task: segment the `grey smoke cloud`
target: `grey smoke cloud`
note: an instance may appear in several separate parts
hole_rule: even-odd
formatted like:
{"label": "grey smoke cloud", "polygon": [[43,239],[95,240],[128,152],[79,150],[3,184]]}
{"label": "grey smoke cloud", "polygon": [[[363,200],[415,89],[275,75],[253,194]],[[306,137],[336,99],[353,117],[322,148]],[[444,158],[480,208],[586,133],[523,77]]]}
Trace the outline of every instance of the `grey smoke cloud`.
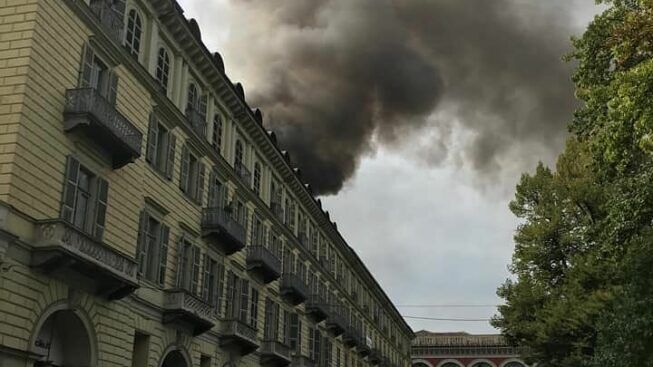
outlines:
{"label": "grey smoke cloud", "polygon": [[245,45],[242,57],[255,58],[257,67],[255,82],[251,91],[246,87],[248,102],[263,109],[266,125],[276,132],[282,148],[287,150],[317,194],[336,194],[347,179],[353,175],[362,156],[373,152],[376,144],[406,144],[405,138],[432,129],[441,130],[440,139],[424,147],[424,159],[438,165],[450,152],[449,133],[454,123],[471,132],[472,139],[465,143],[457,161],[474,169],[479,179],[491,178],[503,169],[502,162],[522,164],[526,170],[532,166],[531,147],[544,147],[553,155],[561,145],[575,104],[570,76],[571,66],[560,60],[569,49],[569,36],[575,32],[572,17],[574,8],[591,1],[573,0],[524,1],[520,0],[231,0],[247,23],[233,34]]}

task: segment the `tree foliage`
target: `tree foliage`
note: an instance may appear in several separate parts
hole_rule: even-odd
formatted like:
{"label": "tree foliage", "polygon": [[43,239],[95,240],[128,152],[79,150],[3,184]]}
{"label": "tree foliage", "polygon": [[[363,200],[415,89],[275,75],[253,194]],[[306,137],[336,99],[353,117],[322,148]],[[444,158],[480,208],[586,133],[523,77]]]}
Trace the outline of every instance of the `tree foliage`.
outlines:
{"label": "tree foliage", "polygon": [[510,269],[514,276],[499,288],[498,293],[505,301],[493,323],[514,343],[528,348],[528,357],[542,366],[653,366],[653,196],[653,0],[602,1],[608,8],[593,20],[582,37],[574,40],[575,51],[568,57],[578,63],[574,78],[578,98],[583,102],[570,125],[571,136],[553,171],[540,164],[534,174],[522,176],[509,209],[522,221],[515,234],[515,251]]}

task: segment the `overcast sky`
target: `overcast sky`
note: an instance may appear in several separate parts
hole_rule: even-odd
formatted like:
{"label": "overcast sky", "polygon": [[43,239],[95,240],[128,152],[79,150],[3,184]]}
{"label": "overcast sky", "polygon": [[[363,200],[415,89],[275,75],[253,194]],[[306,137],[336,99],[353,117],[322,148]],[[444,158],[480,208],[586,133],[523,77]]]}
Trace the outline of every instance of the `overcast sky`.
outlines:
{"label": "overcast sky", "polygon": [[[358,253],[403,315],[439,318],[490,318],[496,310],[492,307],[470,307],[414,308],[401,305],[495,305],[500,302],[494,291],[506,279],[513,246],[512,238],[517,222],[507,207],[521,172],[531,170],[539,159],[550,164],[562,147],[575,103],[570,78],[572,66],[561,62],[572,34],[580,33],[595,11],[594,0],[178,0],[189,17],[197,18],[207,47],[222,54],[229,77],[243,83],[249,104],[262,107],[267,125],[274,129],[318,192],[328,194],[322,198],[347,241]],[[414,330],[496,332],[487,322],[448,322],[407,319]]]}

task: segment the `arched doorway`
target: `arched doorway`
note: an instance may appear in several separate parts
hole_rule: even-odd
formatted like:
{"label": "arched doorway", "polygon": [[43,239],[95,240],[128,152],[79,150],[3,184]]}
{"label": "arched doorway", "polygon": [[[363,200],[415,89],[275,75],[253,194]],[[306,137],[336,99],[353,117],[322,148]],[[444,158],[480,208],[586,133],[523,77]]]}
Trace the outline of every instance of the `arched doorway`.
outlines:
{"label": "arched doorway", "polygon": [[70,367],[89,367],[92,363],[91,342],[85,326],[81,319],[72,310],[59,310],[51,314],[43,323],[34,342],[35,351],[42,356],[40,360],[34,363],[35,367],[63,366]]}
{"label": "arched doorway", "polygon": [[178,350],[173,350],[167,354],[162,363],[161,367],[188,367],[188,364],[182,353]]}

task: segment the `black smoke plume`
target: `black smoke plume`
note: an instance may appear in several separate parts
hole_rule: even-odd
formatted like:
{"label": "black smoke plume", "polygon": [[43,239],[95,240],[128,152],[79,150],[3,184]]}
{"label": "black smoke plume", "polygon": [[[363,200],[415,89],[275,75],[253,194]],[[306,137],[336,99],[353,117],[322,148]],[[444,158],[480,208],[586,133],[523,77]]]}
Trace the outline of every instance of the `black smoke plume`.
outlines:
{"label": "black smoke plume", "polygon": [[[421,147],[418,153],[426,161],[438,164],[448,157],[475,170],[479,177],[492,177],[506,167],[516,165],[527,169],[543,153],[553,155],[560,147],[575,105],[570,77],[572,65],[565,64],[560,58],[570,50],[570,36],[578,31],[572,13],[581,5],[589,7],[593,0],[231,0],[243,27],[229,31],[239,47],[230,47],[226,51],[241,50],[238,57],[250,66],[245,86],[249,103],[263,109],[266,125],[276,132],[282,148],[287,149],[306,180],[318,194],[336,194],[354,173],[362,156],[374,151],[376,144],[411,145],[410,138],[435,131],[433,141]],[[453,125],[465,131],[467,136],[460,150],[452,147],[451,132]]]}

